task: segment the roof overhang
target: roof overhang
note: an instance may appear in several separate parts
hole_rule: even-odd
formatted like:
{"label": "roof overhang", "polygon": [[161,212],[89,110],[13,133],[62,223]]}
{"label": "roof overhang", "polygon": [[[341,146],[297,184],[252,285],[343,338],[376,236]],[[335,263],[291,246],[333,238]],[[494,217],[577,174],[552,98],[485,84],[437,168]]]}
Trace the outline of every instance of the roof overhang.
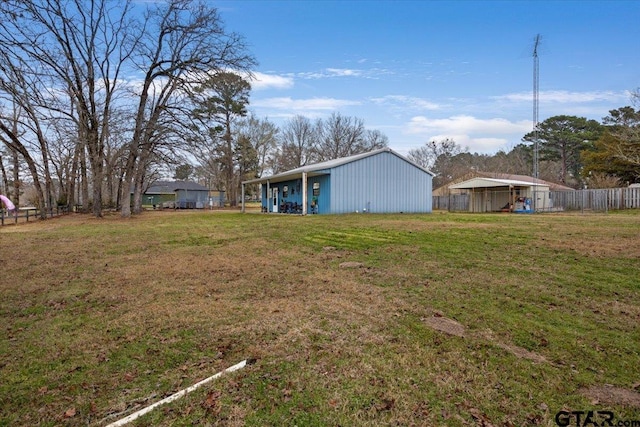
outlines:
{"label": "roof overhang", "polygon": [[541,183],[535,183],[523,181],[506,179],[486,178],[474,178],[469,180],[449,186],[448,189],[472,189],[479,188],[520,187],[544,187],[548,185]]}
{"label": "roof overhang", "polygon": [[[243,184],[263,184],[268,182],[271,183],[276,183],[301,179],[304,172],[300,171],[291,171],[284,173],[261,178],[258,178],[246,181],[243,181]],[[329,175],[331,171],[327,170],[321,170],[319,171],[312,171],[306,172],[308,177],[318,176],[323,175]]]}

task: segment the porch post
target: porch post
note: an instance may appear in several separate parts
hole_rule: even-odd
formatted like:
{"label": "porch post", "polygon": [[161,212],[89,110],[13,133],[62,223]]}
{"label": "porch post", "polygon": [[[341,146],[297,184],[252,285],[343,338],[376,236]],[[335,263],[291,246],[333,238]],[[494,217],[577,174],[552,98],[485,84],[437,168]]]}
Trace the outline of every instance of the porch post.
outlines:
{"label": "porch post", "polygon": [[270,183],[270,182],[267,178],[266,185],[266,213],[270,213],[271,211],[271,199],[270,188],[271,190]]}
{"label": "porch post", "polygon": [[513,196],[513,185],[509,185],[509,201],[508,199],[509,205],[509,212],[512,213],[513,211],[513,205],[514,201]]}
{"label": "porch post", "polygon": [[242,183],[241,198],[242,196],[241,203],[241,212],[244,213],[245,213],[245,185],[246,184]]}
{"label": "porch post", "polygon": [[307,174],[306,172],[302,172],[302,215],[306,215],[307,213]]}

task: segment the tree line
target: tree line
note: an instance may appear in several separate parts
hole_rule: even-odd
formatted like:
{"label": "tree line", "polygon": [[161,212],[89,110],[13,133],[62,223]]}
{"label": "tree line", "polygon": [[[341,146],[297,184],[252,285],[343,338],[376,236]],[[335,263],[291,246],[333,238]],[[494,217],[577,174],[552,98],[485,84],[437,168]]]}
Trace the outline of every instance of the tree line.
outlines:
{"label": "tree line", "polygon": [[47,211],[58,205],[78,206],[100,217],[105,207],[118,209],[125,218],[142,210],[142,195],[149,184],[173,170],[175,178],[195,178],[208,187],[225,191],[228,204],[237,205],[242,181],[325,160],[364,152],[389,145],[387,137],[378,131],[365,129],[363,120],[335,113],[326,119],[314,121],[301,116],[293,117],[280,128],[248,113],[253,68],[257,63],[240,35],[226,31],[216,9],[204,1],[174,0],[141,4],[132,1],[84,0],[9,0],[0,3],[0,126],[2,188],[18,203],[21,197]]}
{"label": "tree line", "polygon": [[451,139],[433,140],[418,148],[410,150],[408,158],[435,173],[433,184],[436,189],[475,170],[480,171],[533,176],[534,148],[537,139],[538,155],[538,178],[576,188],[612,188],[640,182],[640,89],[631,94],[632,105],[612,110],[600,122],[582,117],[566,115],[553,116],[538,124],[535,130],[524,135],[521,142],[508,151],[501,150],[491,155],[471,153]]}
{"label": "tree line", "polygon": [[225,30],[217,10],[202,2],[179,0],[141,4],[133,1],[83,0],[43,0],[35,1],[7,0],[0,3],[0,114],[0,140],[5,148],[2,153],[2,177],[5,190],[18,202],[27,181],[34,192],[31,200],[45,212],[56,204],[74,205],[79,202],[96,216],[101,216],[104,206],[119,206],[123,217],[142,210],[142,191],[158,166],[180,152],[191,93],[219,72],[225,70],[249,74],[256,63],[241,36]]}

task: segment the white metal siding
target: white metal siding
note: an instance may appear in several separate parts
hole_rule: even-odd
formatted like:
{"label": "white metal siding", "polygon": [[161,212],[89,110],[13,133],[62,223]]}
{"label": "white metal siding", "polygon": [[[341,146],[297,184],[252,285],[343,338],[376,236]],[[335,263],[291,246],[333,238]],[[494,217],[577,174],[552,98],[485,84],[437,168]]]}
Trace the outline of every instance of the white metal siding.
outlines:
{"label": "white metal siding", "polygon": [[415,213],[427,213],[432,211],[432,176],[403,159],[390,152],[382,152],[376,155],[368,157],[334,168],[331,173],[331,213],[361,212],[366,209],[373,213],[394,213],[398,212]]}

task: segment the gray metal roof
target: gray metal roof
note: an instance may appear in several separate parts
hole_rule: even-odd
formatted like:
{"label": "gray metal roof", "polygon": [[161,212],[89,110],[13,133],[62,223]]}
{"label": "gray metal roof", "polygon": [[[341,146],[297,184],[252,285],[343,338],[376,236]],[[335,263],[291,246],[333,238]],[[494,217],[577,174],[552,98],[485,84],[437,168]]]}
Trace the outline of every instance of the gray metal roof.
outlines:
{"label": "gray metal roof", "polygon": [[197,183],[189,181],[156,181],[151,184],[145,193],[146,194],[172,194],[176,192],[181,190],[194,191],[209,191],[208,188]]}
{"label": "gray metal roof", "polygon": [[444,189],[451,189],[453,185],[456,185],[461,183],[465,183],[475,178],[483,178],[500,179],[516,181],[520,181],[528,183],[535,183],[544,186],[548,186],[550,190],[554,191],[573,190],[573,188],[564,185],[525,175],[512,174],[497,172],[473,171],[460,177],[455,180],[444,185],[434,190],[434,195],[441,194]]}
{"label": "gray metal roof", "polygon": [[310,165],[307,165],[281,173],[265,177],[244,181],[243,184],[262,183],[267,181],[276,182],[284,181],[295,178],[302,175],[302,173],[306,173],[311,176],[318,175],[328,174],[330,169],[365,158],[379,154],[384,152],[388,152],[398,157],[416,167],[433,176],[434,174],[387,147],[364,153],[353,155]]}
{"label": "gray metal roof", "polygon": [[447,188],[454,189],[461,189],[484,188],[506,187],[513,186],[522,187],[545,186],[549,186],[545,183],[528,182],[519,180],[505,179],[489,178],[479,177],[451,185]]}

